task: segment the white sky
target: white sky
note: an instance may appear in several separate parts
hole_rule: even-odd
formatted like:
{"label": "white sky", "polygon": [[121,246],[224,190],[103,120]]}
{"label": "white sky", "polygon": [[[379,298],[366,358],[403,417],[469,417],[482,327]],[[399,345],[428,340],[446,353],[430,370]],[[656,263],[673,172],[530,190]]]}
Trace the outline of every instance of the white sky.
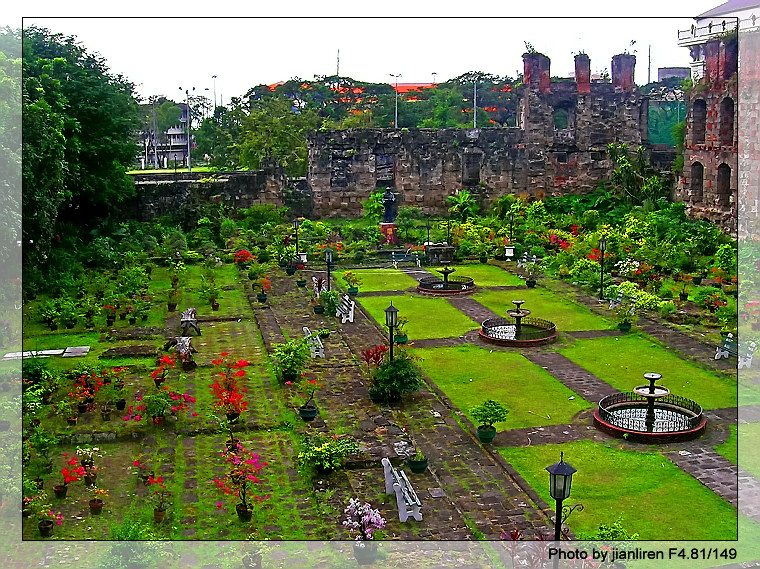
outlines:
{"label": "white sky", "polygon": [[[75,35],[89,51],[101,53],[114,73],[120,73],[136,84],[139,95],[161,94],[179,101],[182,97],[179,88],[195,87],[213,99],[214,76],[218,103],[225,102],[259,83],[268,84],[298,76],[303,79],[336,73],[336,52],[340,48],[340,74],[364,81],[392,82],[391,73],[403,75],[398,82],[423,82],[442,81],[471,70],[515,77],[521,69],[525,40],[552,59],[551,75],[567,76],[573,69],[573,52],[583,50],[590,56],[592,72],[610,68],[611,57],[628,49],[637,56],[636,83],[647,82],[647,50],[651,44],[651,78],[656,81],[658,67],[688,66],[688,50],[677,46],[677,30],[689,28],[693,17],[720,4],[720,0],[640,0],[634,3],[588,2],[523,2],[521,6],[469,3],[448,6],[443,2],[386,2],[371,9],[349,5],[347,16],[372,16],[382,7],[382,13],[408,16],[404,18],[266,18],[290,13],[302,16],[336,14],[338,9],[310,3],[299,10],[297,3],[239,8],[193,1],[158,5],[142,4],[142,14],[167,18],[100,18],[125,14],[125,8],[103,6],[102,2],[63,3],[37,0],[26,5],[5,7],[0,23],[18,26],[23,15],[25,25],[38,24],[65,35]],[[464,7],[472,17],[487,14],[488,18],[462,19]],[[448,18],[417,17],[432,14],[453,16]],[[513,16],[547,16],[543,18],[518,19]],[[213,8],[215,16],[236,16],[208,18]],[[510,18],[494,17],[509,12]]]}

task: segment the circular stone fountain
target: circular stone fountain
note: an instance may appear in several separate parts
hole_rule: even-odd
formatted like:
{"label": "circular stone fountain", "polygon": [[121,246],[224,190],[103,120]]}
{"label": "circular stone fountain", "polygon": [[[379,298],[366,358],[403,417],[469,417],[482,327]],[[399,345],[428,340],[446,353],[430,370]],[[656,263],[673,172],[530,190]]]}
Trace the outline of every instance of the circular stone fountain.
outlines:
{"label": "circular stone fountain", "polygon": [[469,294],[475,291],[476,287],[472,278],[468,277],[449,277],[455,270],[446,265],[443,269],[435,270],[442,275],[442,278],[434,276],[424,277],[420,279],[417,289],[420,293],[445,296],[446,295]]}
{"label": "circular stone fountain", "polygon": [[640,442],[660,443],[691,439],[701,435],[706,425],[701,406],[692,400],[671,394],[669,389],[654,384],[663,376],[657,373],[647,373],[643,376],[649,381],[649,385],[639,385],[630,392],[614,394],[603,398],[594,414],[594,423],[597,428],[612,435]]}
{"label": "circular stone fountain", "polygon": [[493,318],[483,321],[478,335],[485,341],[495,344],[516,347],[527,347],[541,345],[555,341],[558,335],[555,324],[547,320],[536,318],[528,318],[532,311],[522,308],[525,300],[512,300],[516,308],[505,311],[508,318]]}

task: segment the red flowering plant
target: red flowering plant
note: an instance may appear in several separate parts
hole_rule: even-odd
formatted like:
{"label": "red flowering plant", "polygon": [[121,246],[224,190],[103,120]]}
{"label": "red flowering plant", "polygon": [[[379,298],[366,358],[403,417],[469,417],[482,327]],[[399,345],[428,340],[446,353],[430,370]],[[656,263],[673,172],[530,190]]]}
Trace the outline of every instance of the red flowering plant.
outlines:
{"label": "red flowering plant", "polygon": [[376,345],[376,346],[369,348],[362,353],[362,358],[367,365],[369,371],[373,366],[378,367],[383,362],[386,352],[388,352],[388,347],[384,345]]}
{"label": "red flowering plant", "polygon": [[72,482],[80,480],[87,473],[84,467],[78,464],[78,457],[74,456],[70,458],[67,453],[63,453],[63,456],[66,461],[66,465],[61,470],[61,474],[63,478],[63,485],[65,486]]}
{"label": "red flowering plant", "polygon": [[228,352],[223,352],[220,359],[212,360],[212,363],[220,369],[218,376],[210,386],[212,394],[215,398],[214,405],[223,412],[231,414],[236,413],[238,415],[247,410],[248,403],[244,400],[246,389],[240,386],[239,382],[246,374],[245,369],[250,363],[245,360],[239,360],[236,362],[228,362],[226,358],[229,354]]}
{"label": "red flowering plant", "polygon": [[111,317],[115,317],[116,313],[116,309],[115,306],[108,304],[102,306],[103,311],[103,315],[107,318]]}
{"label": "red flowering plant", "polygon": [[[593,248],[592,253],[588,255],[588,258],[593,261],[600,262],[602,255],[600,249]],[[615,256],[614,253],[608,252],[604,252],[604,260],[614,260]]]}
{"label": "red flowering plant", "polygon": [[300,407],[305,408],[309,407],[313,408],[317,406],[314,403],[314,396],[317,390],[324,386],[317,379],[309,378],[304,372],[297,382],[286,381],[285,384],[294,388],[297,395],[297,401],[301,403]]}
{"label": "red flowering plant", "polygon": [[155,510],[164,511],[171,505],[169,499],[171,494],[164,482],[162,477],[150,475],[148,478],[147,485],[153,490],[150,496],[150,498],[153,503]]}
{"label": "red flowering plant", "polygon": [[234,262],[239,265],[248,263],[252,262],[256,260],[254,256],[249,252],[245,250],[241,250],[234,254]]}
{"label": "red flowering plant", "polygon": [[746,309],[739,314],[745,321],[749,320],[750,316],[751,315],[755,317],[755,320],[758,320],[760,316],[760,301],[749,301],[744,304],[744,309]]}
{"label": "red flowering plant", "polygon": [[719,291],[705,298],[703,302],[706,307],[712,312],[716,311],[719,307],[728,305],[728,302],[724,298],[723,294]]}
{"label": "red flowering plant", "polygon": [[176,361],[169,356],[165,355],[158,360],[159,365],[158,369],[151,372],[151,376],[155,383],[157,387],[166,380],[170,369],[176,366]]}
{"label": "red flowering plant", "polygon": [[271,289],[271,281],[268,276],[263,276],[259,278],[258,278],[256,282],[257,286],[261,289],[262,292],[265,292]]}
{"label": "red flowering plant", "polygon": [[[264,497],[250,494],[253,486],[261,482],[258,475],[262,468],[268,464],[260,459],[259,455],[238,444],[233,450],[220,453],[220,455],[230,467],[230,473],[222,477],[214,478],[212,482],[227,496],[234,496],[242,510],[252,511],[252,501],[262,501]],[[222,502],[217,502],[217,509],[223,506]]]}

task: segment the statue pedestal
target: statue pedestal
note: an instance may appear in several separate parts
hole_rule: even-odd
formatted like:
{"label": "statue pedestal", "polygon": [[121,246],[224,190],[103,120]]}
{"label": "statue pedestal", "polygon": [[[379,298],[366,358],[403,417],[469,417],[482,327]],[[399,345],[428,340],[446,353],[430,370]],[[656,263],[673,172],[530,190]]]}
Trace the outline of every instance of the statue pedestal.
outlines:
{"label": "statue pedestal", "polygon": [[393,223],[381,223],[379,224],[381,232],[385,237],[387,243],[396,245],[400,243],[399,242],[397,232],[397,226]]}

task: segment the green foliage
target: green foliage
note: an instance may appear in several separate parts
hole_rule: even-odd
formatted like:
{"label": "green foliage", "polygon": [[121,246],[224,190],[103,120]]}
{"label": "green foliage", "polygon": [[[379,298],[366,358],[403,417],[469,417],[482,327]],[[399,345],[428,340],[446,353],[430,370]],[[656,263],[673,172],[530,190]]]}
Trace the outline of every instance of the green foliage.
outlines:
{"label": "green foliage", "polygon": [[580,537],[580,539],[589,540],[614,541],[630,541],[639,539],[639,533],[629,533],[623,526],[623,517],[619,516],[615,522],[609,525],[602,523],[599,525],[598,530],[594,533]]}
{"label": "green foliage", "polygon": [[233,236],[237,229],[237,226],[235,221],[229,218],[224,218],[220,225],[219,235],[225,243]]}
{"label": "green foliage", "polygon": [[396,401],[403,395],[418,390],[422,382],[421,373],[412,356],[407,351],[397,350],[392,361],[389,356],[374,370],[371,387],[368,389],[372,397],[384,401]]}
{"label": "green foliage", "polygon": [[288,207],[277,207],[271,204],[263,204],[259,205],[254,205],[247,209],[240,210],[243,215],[241,225],[246,229],[259,232],[266,223],[274,225],[285,223],[287,218],[288,211]]}
{"label": "green foliage", "polygon": [[451,215],[463,222],[467,220],[470,217],[477,215],[480,208],[476,201],[474,196],[467,190],[460,190],[455,195],[447,196],[446,203],[450,205],[449,210]]}
{"label": "green foliage", "polygon": [[627,203],[634,205],[643,205],[651,207],[660,200],[665,200],[669,197],[672,184],[672,180],[666,178],[649,165],[643,146],[638,147],[633,155],[630,154],[626,144],[610,143],[607,148],[610,158],[618,166],[611,175],[611,179]]}
{"label": "green foliage", "polygon": [[338,306],[340,302],[340,296],[338,292],[333,290],[328,291],[323,291],[320,295],[320,300],[322,304],[325,308],[325,314],[329,316],[335,316]]}
{"label": "green foliage", "polygon": [[277,368],[281,373],[284,371],[300,373],[311,355],[305,339],[291,339],[284,343],[274,344],[272,354],[273,358],[277,360]]}
{"label": "green foliage", "polygon": [[314,468],[330,471],[341,467],[346,458],[351,455],[359,452],[359,445],[349,436],[337,437],[333,436],[329,437],[318,432],[305,439],[301,450],[297,456],[300,471],[309,471]]}
{"label": "green foliage", "polygon": [[384,208],[382,201],[383,193],[384,192],[379,191],[375,192],[372,192],[367,200],[361,202],[364,210],[364,219],[365,219],[374,224],[379,223],[380,219],[382,219]]}
{"label": "green foliage", "polygon": [[495,423],[502,422],[506,420],[509,412],[507,408],[500,403],[491,399],[487,399],[484,403],[469,410],[470,415],[478,422],[479,426],[486,427],[493,427]]}

